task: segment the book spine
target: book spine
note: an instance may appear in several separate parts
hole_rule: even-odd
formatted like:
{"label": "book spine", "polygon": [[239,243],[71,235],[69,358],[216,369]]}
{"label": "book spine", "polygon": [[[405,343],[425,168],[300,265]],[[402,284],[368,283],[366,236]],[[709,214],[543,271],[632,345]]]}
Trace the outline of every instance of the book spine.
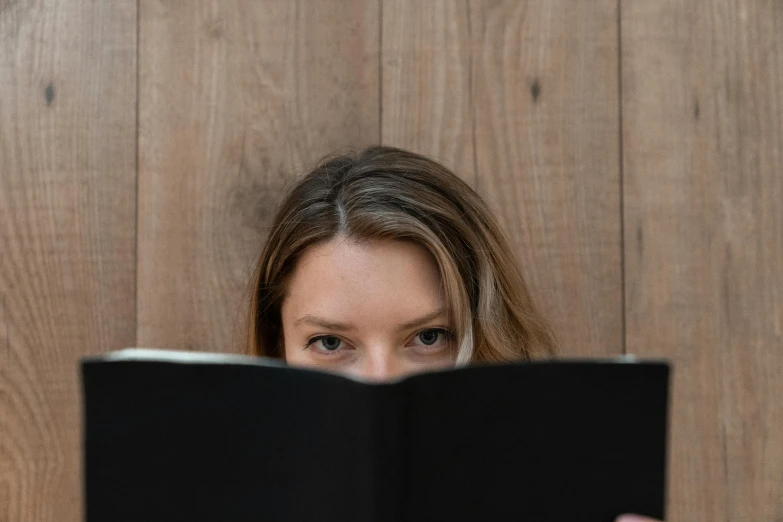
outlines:
{"label": "book spine", "polygon": [[405,450],[405,429],[403,388],[395,385],[376,386],[370,404],[371,434],[372,442],[369,446],[372,454],[369,456],[372,470],[373,516],[371,520],[379,522],[402,522],[406,519],[404,515],[405,467],[406,463]]}

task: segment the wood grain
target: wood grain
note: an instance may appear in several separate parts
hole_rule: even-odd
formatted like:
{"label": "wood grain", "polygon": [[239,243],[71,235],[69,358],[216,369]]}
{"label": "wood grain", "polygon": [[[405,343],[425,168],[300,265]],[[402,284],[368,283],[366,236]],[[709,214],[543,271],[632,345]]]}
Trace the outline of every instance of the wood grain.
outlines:
{"label": "wood grain", "polygon": [[243,351],[245,293],[251,267],[262,246],[271,215],[287,183],[323,155],[340,148],[365,146],[379,141],[379,7],[376,1],[281,1],[171,2],[160,0],[142,0],[140,18],[140,123],[138,309],[139,345],[214,351]]}
{"label": "wood grain", "polygon": [[498,214],[520,258],[530,289],[554,324],[561,346],[561,356],[603,356],[623,353],[619,159],[617,2],[613,1],[581,2],[530,1],[471,1],[472,72],[478,189]]}
{"label": "wood grain", "polygon": [[381,108],[382,124],[381,141],[385,144],[404,148],[432,157],[475,186],[475,178],[471,86],[471,62],[469,9],[467,2],[448,0],[421,2],[413,0],[384,0],[382,9],[381,78],[382,103]]}
{"label": "wood grain", "polygon": [[673,1],[622,3],[622,68],[627,319],[627,349],[645,356],[666,357],[675,363],[669,521],[716,521],[783,520],[783,226],[783,186],[781,164],[783,157],[783,5],[779,2],[714,0],[696,3]]}
{"label": "wood grain", "polygon": [[0,2],[0,249],[0,522],[82,521],[81,458],[81,412],[77,363],[80,357],[135,344],[135,308],[136,0],[118,0],[110,2],[40,0],[27,2]]}

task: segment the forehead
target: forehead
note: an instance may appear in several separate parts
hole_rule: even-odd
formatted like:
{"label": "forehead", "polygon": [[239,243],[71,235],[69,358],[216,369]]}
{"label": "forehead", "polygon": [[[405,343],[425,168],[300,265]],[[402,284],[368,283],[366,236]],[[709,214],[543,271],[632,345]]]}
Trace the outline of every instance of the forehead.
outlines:
{"label": "forehead", "polygon": [[290,319],[306,314],[310,314],[337,320],[368,325],[400,324],[445,306],[438,267],[430,253],[423,247],[411,242],[392,240],[357,242],[340,237],[309,248],[300,258],[290,280],[282,314]]}

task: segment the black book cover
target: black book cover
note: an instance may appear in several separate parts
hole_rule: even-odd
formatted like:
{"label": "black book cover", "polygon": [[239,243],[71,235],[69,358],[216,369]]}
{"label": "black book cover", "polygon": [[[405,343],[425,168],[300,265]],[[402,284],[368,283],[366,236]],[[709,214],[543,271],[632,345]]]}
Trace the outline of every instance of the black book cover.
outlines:
{"label": "black book cover", "polygon": [[85,514],[87,522],[238,521],[461,521],[612,522],[617,514],[631,512],[664,519],[669,365],[664,361],[604,360],[558,360],[472,367],[415,375],[390,383],[368,383],[332,374],[286,366],[276,361],[252,357],[142,350],[127,350],[83,361]]}

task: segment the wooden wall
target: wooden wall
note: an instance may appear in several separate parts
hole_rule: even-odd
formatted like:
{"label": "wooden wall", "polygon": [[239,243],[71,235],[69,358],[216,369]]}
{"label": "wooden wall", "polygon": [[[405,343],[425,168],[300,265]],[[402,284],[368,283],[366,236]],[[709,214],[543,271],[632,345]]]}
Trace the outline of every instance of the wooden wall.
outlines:
{"label": "wooden wall", "polygon": [[557,328],[566,356],[602,356],[626,353],[671,359],[675,373],[670,458],[669,521],[783,520],[783,156],[783,4],[777,0],[640,1],[452,0],[267,0],[179,1],[163,0],[0,0],[0,522],[77,521],[82,513],[78,358],[128,346],[241,351],[246,282],[280,193],[323,154],[383,142],[435,156],[472,184],[496,210],[512,241],[536,297]]}

